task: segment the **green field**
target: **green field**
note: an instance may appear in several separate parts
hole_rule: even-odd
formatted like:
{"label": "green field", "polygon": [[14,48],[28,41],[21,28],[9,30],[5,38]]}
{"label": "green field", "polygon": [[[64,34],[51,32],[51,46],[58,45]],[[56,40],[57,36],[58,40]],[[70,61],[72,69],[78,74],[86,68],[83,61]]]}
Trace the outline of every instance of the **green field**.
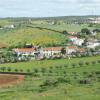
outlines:
{"label": "green field", "polygon": [[[30,69],[32,73],[36,68],[38,69],[37,76],[25,76],[25,80],[19,84],[10,87],[0,88],[0,100],[39,100],[99,100],[100,98],[100,82],[99,78],[96,78],[95,74],[91,77],[92,81],[91,83],[87,84],[79,84],[78,81],[79,80],[87,78],[87,75],[92,75],[92,73],[97,72],[95,71],[100,71],[100,65],[97,61],[98,60],[100,59],[100,56],[96,56],[96,57],[75,58],[70,59],[49,60],[37,61],[26,62],[6,64],[1,64],[0,67],[5,66],[6,68],[10,67],[13,71],[16,67],[18,70],[23,69],[25,70]],[[69,80],[70,78],[70,83],[68,82],[64,82],[62,81],[58,83],[57,84],[56,86],[50,85],[52,86],[48,86],[41,88],[40,85],[41,85],[47,80],[55,81],[59,78],[63,78]],[[81,60],[82,61],[84,62],[83,66],[79,66],[78,64]],[[89,66],[85,64],[85,62],[90,62]],[[42,68],[45,68],[45,72],[41,72]],[[76,67],[71,66],[74,62],[76,65]],[[94,64],[90,63],[93,61],[96,61],[96,63]],[[77,76],[76,77],[76,78],[73,77]],[[94,80],[95,79],[97,80]]]}
{"label": "green field", "polygon": [[19,21],[18,22],[16,21],[10,20],[4,19],[6,20],[0,20],[0,24],[2,27],[4,22],[4,25],[8,25],[13,24],[17,26],[13,29],[1,29],[0,32],[0,42],[4,43],[11,46],[22,45],[26,43],[32,43],[32,44],[45,46],[52,45],[50,46],[55,45],[62,45],[66,43],[66,41],[68,38],[62,34],[58,33],[60,32],[55,32],[50,30],[35,28],[31,28],[26,26],[38,27],[51,29],[56,30],[62,32],[65,30],[69,32],[74,32],[72,31],[79,32],[82,30],[80,29],[86,28],[93,29],[97,27],[88,27],[89,24],[69,24],[65,23],[62,21],[60,21],[60,24],[51,25],[47,23],[47,21],[45,20],[41,21],[43,20],[32,21],[32,24],[28,23],[26,22],[28,21],[21,21],[23,22]]}
{"label": "green field", "polygon": [[[44,60],[39,61],[33,60],[28,62],[24,62],[10,63],[0,64],[0,71],[3,72],[25,72],[32,73],[32,75],[30,76],[25,76],[24,80],[20,83],[15,85],[12,85],[5,87],[0,86],[0,100],[100,100],[100,74],[97,73],[100,72],[100,56],[93,56],[91,57],[86,57],[66,59],[62,59]],[[65,30],[67,31],[71,31],[80,32],[82,28],[88,28],[90,29],[99,28],[99,24],[97,28],[97,26],[92,27],[88,27],[88,24],[66,24],[67,20],[69,21],[70,17],[69,19],[60,20],[54,25],[49,25],[51,24],[46,21],[48,20],[34,20],[33,19],[31,23],[28,22],[29,19],[20,19],[15,18],[17,19],[2,19],[0,20],[0,24],[1,26],[5,25],[14,24],[17,26],[13,29],[0,29],[0,43],[3,43],[8,45],[9,46],[13,46],[22,45],[26,43],[30,44],[31,43],[35,45],[48,46],[62,45],[66,44],[68,37],[58,32],[55,32],[47,29],[52,29],[54,30],[61,31],[61,32]],[[42,27],[40,28],[36,28],[26,27],[28,26],[37,27]],[[81,83],[79,82],[86,80],[87,83]],[[96,37],[100,38],[99,32]],[[46,29],[41,29],[43,28],[48,28]]]}

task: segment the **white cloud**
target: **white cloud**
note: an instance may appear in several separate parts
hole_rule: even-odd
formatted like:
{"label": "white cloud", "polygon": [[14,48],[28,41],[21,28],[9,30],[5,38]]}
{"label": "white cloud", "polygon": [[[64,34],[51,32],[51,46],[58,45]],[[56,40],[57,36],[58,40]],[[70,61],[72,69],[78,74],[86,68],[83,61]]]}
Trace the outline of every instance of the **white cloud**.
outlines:
{"label": "white cloud", "polygon": [[61,16],[72,15],[79,14],[77,15],[86,14],[91,14],[92,10],[96,9],[95,10],[95,14],[99,14],[100,6],[100,0],[9,0],[9,3],[8,0],[2,0],[4,1],[0,2],[0,17],[5,16],[3,17],[8,16],[31,16],[35,17],[44,16]]}

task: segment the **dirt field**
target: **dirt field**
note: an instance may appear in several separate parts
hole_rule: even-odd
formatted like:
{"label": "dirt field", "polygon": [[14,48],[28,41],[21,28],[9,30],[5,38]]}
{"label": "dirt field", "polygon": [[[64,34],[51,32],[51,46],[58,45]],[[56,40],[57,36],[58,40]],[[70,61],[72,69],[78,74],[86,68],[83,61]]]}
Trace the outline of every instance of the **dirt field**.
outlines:
{"label": "dirt field", "polygon": [[18,83],[24,79],[24,76],[22,75],[6,75],[0,74],[0,87],[3,86],[10,85]]}

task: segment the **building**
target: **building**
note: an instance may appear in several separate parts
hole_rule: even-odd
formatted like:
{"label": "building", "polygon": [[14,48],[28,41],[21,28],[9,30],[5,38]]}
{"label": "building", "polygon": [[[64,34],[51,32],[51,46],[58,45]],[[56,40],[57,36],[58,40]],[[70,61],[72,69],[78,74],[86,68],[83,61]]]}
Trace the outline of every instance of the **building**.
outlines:
{"label": "building", "polygon": [[73,44],[78,46],[82,46],[83,42],[84,44],[84,39],[76,39],[73,43]]}
{"label": "building", "polygon": [[11,28],[12,29],[16,27],[12,24],[13,25],[5,25],[4,28],[9,28],[10,29]]}
{"label": "building", "polygon": [[61,53],[61,51],[63,47],[47,47],[49,48],[44,48],[43,51],[43,55],[48,58],[53,56],[56,55],[60,55]]}
{"label": "building", "polygon": [[66,54],[69,55],[73,53],[76,53],[78,51],[78,47],[76,46],[67,46],[66,49]]}
{"label": "building", "polygon": [[94,49],[98,46],[100,46],[100,41],[99,41],[96,39],[89,39],[86,44],[87,48],[93,48]]}
{"label": "building", "polygon": [[76,41],[78,38],[75,36],[70,36],[68,37],[71,42]]}
{"label": "building", "polygon": [[17,48],[12,50],[19,56],[22,55],[23,56],[27,56],[32,55],[30,56],[35,56],[36,51],[35,48]]}
{"label": "building", "polygon": [[77,32],[68,32],[68,34],[73,35],[77,35]]}
{"label": "building", "polygon": [[83,42],[84,44],[84,39],[80,39],[75,36],[69,36],[69,39],[72,43],[73,44],[78,46],[82,46]]}

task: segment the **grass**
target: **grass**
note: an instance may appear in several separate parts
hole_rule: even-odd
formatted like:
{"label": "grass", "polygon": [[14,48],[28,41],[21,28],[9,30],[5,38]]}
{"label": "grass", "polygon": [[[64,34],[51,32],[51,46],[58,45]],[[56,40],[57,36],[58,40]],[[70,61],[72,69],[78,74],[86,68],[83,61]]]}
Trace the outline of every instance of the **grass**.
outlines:
{"label": "grass", "polygon": [[1,36],[0,34],[0,40],[3,40],[1,41],[9,45],[17,45],[21,44],[19,45],[26,43],[32,43],[36,45],[40,45],[55,44],[60,44],[66,42],[66,40],[67,38],[63,35],[59,33],[46,30],[35,29],[31,28],[21,27],[23,28],[16,29],[6,30],[8,31],[3,30],[0,32]]}
{"label": "grass", "polygon": [[[100,56],[96,56],[94,57],[74,58],[70,59],[66,59],[50,60],[36,61],[17,63],[3,64],[2,63],[0,67],[4,66],[6,67],[10,67],[20,69],[24,69],[24,70],[29,68],[30,69],[37,68],[40,70],[41,67],[45,67],[47,71],[42,75],[42,73],[40,72],[38,73],[42,76],[36,77],[32,76],[31,77],[25,76],[25,80],[19,84],[9,87],[4,88],[0,88],[0,100],[18,100],[16,99],[23,100],[62,100],[60,99],[65,100],[99,100],[100,96],[100,82],[98,81],[94,81],[90,84],[85,85],[81,85],[76,82],[77,80],[82,79],[85,77],[83,73],[86,72],[89,74],[92,72],[99,71],[100,71],[100,64],[97,63],[94,65],[91,64],[87,66],[88,65],[84,65],[81,67],[79,67],[78,62],[81,61],[87,62],[96,61],[100,59]],[[62,72],[66,72],[67,74],[68,75],[64,78],[70,79],[69,78],[71,79],[71,83],[64,83],[62,82],[57,85],[58,86],[53,87],[48,86],[45,91],[39,92],[40,88],[40,85],[44,83],[44,81],[49,79],[50,80],[55,80],[59,77],[63,77],[66,75]],[[76,65],[78,66],[74,68],[71,66],[73,62],[74,63],[78,64]],[[77,74],[77,79],[74,79],[74,75],[73,72]],[[70,66],[68,67],[66,67],[62,65],[67,64]],[[57,68],[55,67],[59,65],[62,67],[58,68]],[[50,70],[52,70],[52,73],[47,72]],[[49,67],[53,66],[53,68],[52,69]],[[56,75],[57,73],[57,77]]]}
{"label": "grass", "polygon": [[71,66],[73,63],[77,64],[81,61],[85,62],[89,61],[87,62],[96,61],[100,59],[100,56],[96,56],[94,57],[88,57],[78,58],[64,59],[49,60],[46,60],[38,61],[34,60],[29,62],[21,62],[15,63],[1,64],[0,67],[11,67],[13,69],[17,68],[18,69],[22,69],[27,70],[25,69],[30,69],[33,70],[31,69],[36,68],[45,67],[46,68],[59,65],[60,66],[61,64],[61,66],[66,64],[67,65]]}

